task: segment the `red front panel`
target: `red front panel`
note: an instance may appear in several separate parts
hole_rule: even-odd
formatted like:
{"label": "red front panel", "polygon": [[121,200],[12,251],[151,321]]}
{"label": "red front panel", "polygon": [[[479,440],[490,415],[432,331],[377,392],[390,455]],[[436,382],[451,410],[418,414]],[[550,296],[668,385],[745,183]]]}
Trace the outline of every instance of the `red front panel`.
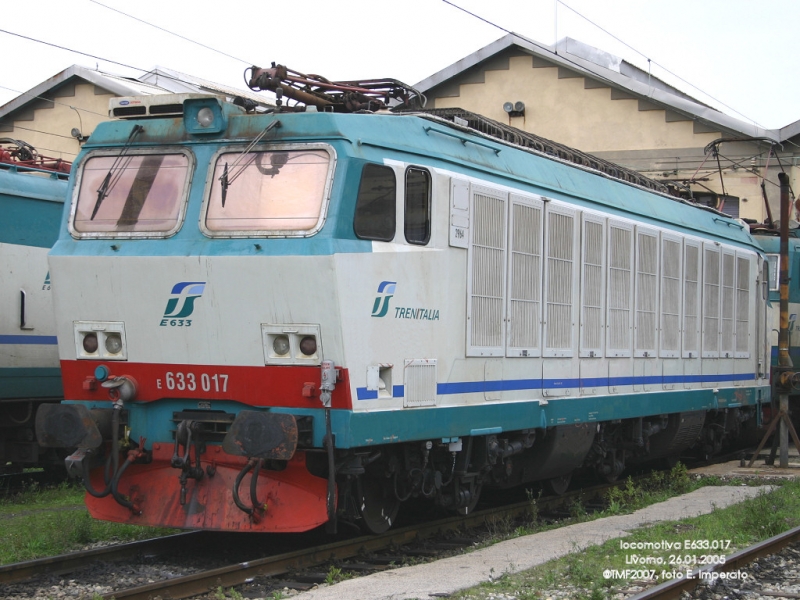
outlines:
{"label": "red front panel", "polygon": [[[187,480],[185,502],[181,504],[180,470],[169,466],[173,450],[170,444],[154,444],[152,464],[129,466],[120,479],[118,491],[142,512],[138,515],[116,502],[111,495],[99,499],[86,493],[86,504],[92,517],[96,519],[158,527],[261,532],[303,532],[317,527],[327,522],[327,480],[310,474],[306,467],[305,453],[299,452],[289,461],[284,471],[261,470],[258,480],[257,497],[262,513],[255,519],[234,505],[233,488],[237,476],[247,462],[246,458],[226,454],[219,446],[211,447],[201,457],[203,468],[211,464],[215,469],[213,476],[206,475],[199,481],[191,479]],[[250,486],[252,474],[250,470],[240,484],[239,497],[246,506],[251,507]],[[93,487],[98,490],[104,489],[103,471],[102,466],[91,473]]]}
{"label": "red front panel", "polygon": [[[135,380],[137,389],[135,400],[146,402],[167,398],[230,400],[254,406],[275,406],[301,408],[316,408],[320,407],[319,392],[321,372],[319,367],[311,366],[205,366],[178,364],[156,364],[86,360],[76,361],[62,360],[61,364],[65,398],[72,400],[104,401],[109,399],[108,392],[94,377],[95,368],[102,364],[110,370],[110,377],[126,376]],[[352,409],[348,372],[343,368],[332,396],[332,408]],[[303,396],[309,382],[317,392],[311,397]]]}

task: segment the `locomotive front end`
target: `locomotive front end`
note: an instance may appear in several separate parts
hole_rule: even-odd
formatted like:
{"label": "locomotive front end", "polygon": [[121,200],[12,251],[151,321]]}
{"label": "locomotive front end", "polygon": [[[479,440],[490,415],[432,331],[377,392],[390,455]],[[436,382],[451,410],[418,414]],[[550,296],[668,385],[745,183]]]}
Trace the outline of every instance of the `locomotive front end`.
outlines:
{"label": "locomotive front end", "polygon": [[90,513],[98,519],[166,527],[264,531],[306,531],[327,522],[335,509],[335,488],[327,466],[332,449],[331,412],[350,407],[347,375],[325,357],[339,354],[332,259],[320,234],[328,211],[336,161],[336,150],[328,143],[287,141],[281,137],[282,116],[251,114],[216,97],[183,95],[115,100],[110,112],[127,119],[99,125],[78,161],[71,202],[61,237],[49,257],[56,289],[59,349],[67,402],[39,412],[37,434],[48,446],[78,448],[66,461],[69,471],[84,481]]}

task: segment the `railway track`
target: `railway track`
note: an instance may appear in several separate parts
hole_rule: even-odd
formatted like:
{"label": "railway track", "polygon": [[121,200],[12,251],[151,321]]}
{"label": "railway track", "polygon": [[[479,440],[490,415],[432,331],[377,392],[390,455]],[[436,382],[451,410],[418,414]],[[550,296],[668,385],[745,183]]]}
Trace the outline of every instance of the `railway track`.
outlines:
{"label": "railway track", "polygon": [[[411,557],[428,559],[469,546],[480,540],[482,536],[452,538],[421,548],[402,549],[402,547],[441,535],[478,528],[487,523],[491,527],[501,523],[509,523],[530,513],[532,506],[530,499],[501,507],[477,511],[465,516],[460,515],[391,530],[385,534],[352,537],[319,545],[319,537],[306,539],[306,547],[278,554],[230,564],[123,589],[118,589],[102,594],[103,598],[122,600],[149,600],[156,597],[186,598],[243,584],[257,577],[282,577],[288,574],[293,584],[302,589],[304,581],[321,581],[325,574],[296,574],[326,564],[338,564],[357,557],[357,561],[342,568],[351,571],[375,572],[403,562]],[[50,574],[75,573],[98,563],[128,560],[145,555],[180,555],[183,549],[207,546],[219,548],[219,538],[209,532],[191,532],[166,537],[35,560],[0,567],[0,586]],[[596,500],[614,485],[606,484],[583,489],[562,496],[537,498],[536,505],[539,514],[557,518],[568,514],[568,508],[579,498],[598,508],[603,504]],[[278,538],[286,545],[287,537]]]}
{"label": "railway track", "polygon": [[[742,572],[757,559],[778,553],[793,543],[800,541],[800,526],[792,529],[734,553],[726,558],[725,564],[709,565],[693,570],[689,576],[682,579],[677,579],[657,585],[635,596],[629,600],[668,600],[681,597],[682,592],[692,592],[704,581],[712,581],[716,579],[713,574],[727,573],[737,571]],[[800,594],[773,592],[762,592],[763,595],[791,598],[799,598]]]}
{"label": "railway track", "polygon": [[[429,539],[438,534],[475,529],[487,524],[496,529],[530,513],[533,507],[531,498],[508,505],[477,511],[467,516],[456,516],[421,524],[413,524],[378,535],[351,537],[320,545],[319,536],[291,537],[300,547],[270,556],[263,556],[263,550],[243,551],[239,554],[258,557],[206,569],[182,569],[179,564],[175,572],[198,571],[185,575],[171,574],[165,579],[110,591],[101,596],[118,600],[161,597],[184,598],[208,593],[217,589],[237,586],[259,577],[290,579],[290,587],[302,588],[304,580],[318,583],[325,580],[325,573],[297,574],[327,564],[340,566],[344,570],[374,572],[402,563],[410,557],[433,558],[473,544],[481,539],[479,535],[431,544],[430,548],[399,550],[403,546]],[[52,557],[0,567],[0,586],[50,574],[75,573],[97,563],[130,560],[140,557],[180,556],[187,554],[186,548],[210,547],[219,550],[225,543],[217,532],[192,532],[139,542],[99,548],[57,557]],[[536,498],[536,510],[542,518],[557,519],[566,518],[579,500],[583,503],[587,512],[604,508],[604,503],[600,499],[611,488],[628,483],[624,481],[584,488],[561,496]],[[268,545],[286,547],[290,538],[277,536],[269,541],[260,536]],[[239,533],[241,539],[254,537]],[[342,564],[355,558],[359,562]]]}
{"label": "railway track", "polygon": [[144,554],[160,554],[177,548],[186,543],[202,543],[203,538],[208,536],[207,532],[189,532],[169,536],[96,548],[88,550],[5,565],[0,566],[0,584],[10,584],[26,580],[44,574],[64,574],[83,568],[99,560],[111,562],[126,559]]}

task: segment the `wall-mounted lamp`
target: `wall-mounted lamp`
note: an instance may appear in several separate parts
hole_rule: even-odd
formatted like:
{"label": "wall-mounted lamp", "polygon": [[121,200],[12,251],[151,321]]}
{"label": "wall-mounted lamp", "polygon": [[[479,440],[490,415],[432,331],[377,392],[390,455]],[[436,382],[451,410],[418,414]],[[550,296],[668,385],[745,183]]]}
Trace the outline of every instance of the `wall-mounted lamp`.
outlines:
{"label": "wall-mounted lamp", "polygon": [[88,138],[90,136],[84,136],[78,128],[72,128],[71,132],[71,136],[77,139],[78,142],[81,143],[85,142]]}
{"label": "wall-mounted lamp", "polygon": [[505,102],[503,106],[503,110],[508,113],[510,117],[521,117],[525,115],[525,105],[522,101],[518,101],[515,103],[509,102]]}

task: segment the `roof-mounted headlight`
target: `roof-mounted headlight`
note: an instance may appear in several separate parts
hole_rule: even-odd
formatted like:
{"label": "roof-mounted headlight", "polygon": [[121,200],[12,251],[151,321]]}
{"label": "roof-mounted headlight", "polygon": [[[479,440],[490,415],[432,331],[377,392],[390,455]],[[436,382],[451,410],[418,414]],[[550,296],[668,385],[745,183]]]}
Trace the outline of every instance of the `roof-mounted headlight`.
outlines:
{"label": "roof-mounted headlight", "polygon": [[213,111],[208,107],[203,107],[198,111],[196,119],[200,127],[207,128],[213,125],[214,120],[215,116]]}
{"label": "roof-mounted headlight", "polygon": [[227,120],[224,115],[219,100],[213,97],[206,98],[188,99],[184,101],[184,124],[188,133],[192,134],[219,133],[225,130],[227,126]]}

